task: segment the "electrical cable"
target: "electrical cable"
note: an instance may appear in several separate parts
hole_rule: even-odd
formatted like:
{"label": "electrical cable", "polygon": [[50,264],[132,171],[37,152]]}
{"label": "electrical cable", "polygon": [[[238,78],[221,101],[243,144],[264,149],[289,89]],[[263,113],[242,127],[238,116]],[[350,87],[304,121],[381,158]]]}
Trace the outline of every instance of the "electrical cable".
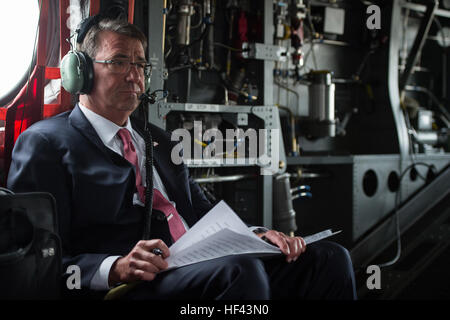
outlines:
{"label": "electrical cable", "polygon": [[391,260],[377,265],[381,268],[387,267],[392,265],[396,263],[400,258],[402,249],[401,242],[401,236],[399,219],[398,214],[398,209],[400,202],[400,197],[401,183],[403,178],[408,171],[418,165],[425,166],[430,169],[434,166],[421,162],[416,162],[416,163],[409,165],[402,173],[399,178],[399,184],[395,200],[394,214],[396,227],[397,249],[396,256]]}
{"label": "electrical cable", "polygon": [[230,46],[220,43],[216,42],[214,42],[214,46],[217,46],[222,47],[234,52],[245,52],[251,50],[249,49],[242,49],[234,48]]}
{"label": "electrical cable", "polygon": [[[206,23],[206,26],[199,38],[196,39],[189,44],[187,45],[182,46],[175,50],[173,50],[172,56],[175,57],[179,56],[182,53],[203,40],[208,33],[209,28],[212,24],[212,22],[208,23]],[[169,67],[170,72],[174,71],[175,70],[179,70],[180,67]],[[192,67],[193,63],[189,63],[191,64],[181,66],[181,68],[188,68]],[[165,56],[166,61],[169,56],[168,52]]]}
{"label": "electrical cable", "polygon": [[189,48],[193,46],[197,43],[204,39],[208,32],[209,28],[212,24],[212,22],[208,23],[206,23],[206,27],[203,31],[199,38],[196,39],[189,44],[183,47],[183,49]]}
{"label": "electrical cable", "polygon": [[145,213],[143,231],[143,239],[146,240],[150,239],[151,227],[151,221],[153,201],[153,142],[152,138],[151,131],[148,124],[148,115],[147,108],[148,104],[154,103],[154,98],[153,94],[143,93],[139,98],[141,101],[140,107],[142,114],[144,118],[144,132],[143,136],[145,144],[145,152],[146,156],[145,165],[146,178],[145,201]]}
{"label": "electrical cable", "polygon": [[202,19],[203,21],[203,13],[202,6],[200,4],[194,3],[193,5],[194,7],[198,7],[199,9],[198,8],[199,17],[200,15],[199,21],[196,25],[192,26],[190,26],[191,30],[194,29],[195,29],[201,26],[203,22]]}

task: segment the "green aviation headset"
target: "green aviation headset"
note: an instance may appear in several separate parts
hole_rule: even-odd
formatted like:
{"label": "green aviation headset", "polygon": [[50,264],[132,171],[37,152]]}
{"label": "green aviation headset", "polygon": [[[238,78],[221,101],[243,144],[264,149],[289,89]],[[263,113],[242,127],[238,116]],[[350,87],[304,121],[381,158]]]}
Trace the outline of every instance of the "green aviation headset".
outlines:
{"label": "green aviation headset", "polygon": [[[85,52],[79,51],[72,47],[70,51],[62,58],[60,68],[62,85],[66,91],[72,94],[89,94],[92,89],[94,81],[94,75],[93,60]],[[77,34],[76,43],[81,44],[89,30],[95,25],[97,25],[100,21],[106,17],[100,14],[95,15],[85,19],[80,23],[80,27],[76,31]],[[145,92],[149,91],[150,83],[150,75],[145,77]]]}
{"label": "green aviation headset", "polygon": [[[66,91],[72,94],[88,94],[92,90],[94,79],[93,63],[91,58],[87,54],[72,47],[70,51],[65,55],[61,61],[60,69],[62,85]],[[85,19],[80,23],[80,27],[76,31],[77,35],[76,42],[81,44],[90,28],[99,23],[102,18],[99,14]]]}

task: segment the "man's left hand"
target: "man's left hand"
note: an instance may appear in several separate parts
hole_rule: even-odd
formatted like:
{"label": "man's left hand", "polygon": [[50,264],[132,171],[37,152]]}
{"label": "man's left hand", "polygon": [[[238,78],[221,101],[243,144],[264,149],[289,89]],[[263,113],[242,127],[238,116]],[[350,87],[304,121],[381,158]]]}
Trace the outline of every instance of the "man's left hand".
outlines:
{"label": "man's left hand", "polygon": [[269,230],[260,236],[265,236],[268,240],[279,247],[282,252],[286,255],[286,261],[291,262],[297,260],[301,253],[305,252],[306,248],[306,244],[303,238],[299,237],[291,237],[281,232],[273,230]]}

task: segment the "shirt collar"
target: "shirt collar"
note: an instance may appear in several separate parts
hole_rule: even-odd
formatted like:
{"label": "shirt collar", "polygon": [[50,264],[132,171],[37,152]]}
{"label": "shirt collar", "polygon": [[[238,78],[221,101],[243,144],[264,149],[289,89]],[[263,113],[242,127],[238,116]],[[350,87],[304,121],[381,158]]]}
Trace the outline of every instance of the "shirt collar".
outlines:
{"label": "shirt collar", "polygon": [[119,126],[113,122],[94,112],[83,105],[79,102],[78,104],[81,110],[95,130],[104,144],[108,146],[112,144],[113,140],[117,133],[120,129],[125,128],[129,131],[135,140],[134,134],[134,130],[132,129],[131,122],[128,118],[124,127]]}

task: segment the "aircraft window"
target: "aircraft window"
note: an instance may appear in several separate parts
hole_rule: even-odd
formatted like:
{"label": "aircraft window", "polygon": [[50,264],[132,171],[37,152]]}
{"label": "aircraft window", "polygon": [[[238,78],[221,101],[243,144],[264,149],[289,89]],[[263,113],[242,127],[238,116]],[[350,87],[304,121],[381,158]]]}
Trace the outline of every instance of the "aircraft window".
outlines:
{"label": "aircraft window", "polygon": [[23,86],[22,82],[28,74],[30,65],[33,59],[33,54],[37,32],[37,26],[39,18],[39,5],[37,0],[33,1],[27,0],[16,0],[12,1],[0,1],[0,41],[2,49],[0,51],[0,101],[13,93],[19,90],[18,86]]}

